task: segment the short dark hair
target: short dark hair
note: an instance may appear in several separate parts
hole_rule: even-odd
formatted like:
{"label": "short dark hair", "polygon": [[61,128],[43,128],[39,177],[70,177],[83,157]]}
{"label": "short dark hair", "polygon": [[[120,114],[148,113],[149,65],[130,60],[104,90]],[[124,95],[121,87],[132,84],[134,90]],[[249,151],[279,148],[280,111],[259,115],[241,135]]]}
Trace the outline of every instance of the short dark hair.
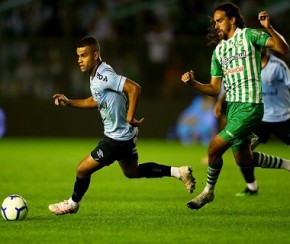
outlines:
{"label": "short dark hair", "polygon": [[94,51],[98,51],[96,52],[100,53],[100,47],[98,41],[93,37],[91,36],[87,36],[83,38],[77,43],[77,48],[88,46],[92,47]]}

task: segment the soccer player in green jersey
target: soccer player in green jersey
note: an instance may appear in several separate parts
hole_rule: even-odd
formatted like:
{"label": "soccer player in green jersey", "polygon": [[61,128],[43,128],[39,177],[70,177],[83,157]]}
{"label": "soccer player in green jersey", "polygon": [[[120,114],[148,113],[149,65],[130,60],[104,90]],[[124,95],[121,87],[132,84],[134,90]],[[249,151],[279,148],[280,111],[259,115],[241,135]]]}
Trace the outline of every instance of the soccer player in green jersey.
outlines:
{"label": "soccer player in green jersey", "polygon": [[207,183],[203,191],[193,199],[188,202],[187,206],[192,209],[199,209],[214,200],[214,189],[223,165],[223,154],[231,147],[237,166],[244,167],[279,168],[290,170],[290,160],[288,160],[258,152],[251,152],[251,139],[254,137],[252,132],[255,127],[262,119],[264,110],[261,87],[261,60],[260,47],[268,47],[283,54],[289,50],[289,46],[283,37],[270,25],[270,17],[266,11],[262,11],[257,15],[261,25],[265,31],[245,27],[245,23],[238,7],[232,3],[224,3],[216,6],[212,20],[213,24],[207,36],[211,42],[217,45],[212,55],[211,66],[211,81],[207,84],[198,82],[195,78],[194,71],[185,72],[181,77],[181,81],[210,96],[218,96],[221,89],[222,79],[223,81],[227,104],[227,124],[223,130],[212,139],[208,148],[208,158]]}

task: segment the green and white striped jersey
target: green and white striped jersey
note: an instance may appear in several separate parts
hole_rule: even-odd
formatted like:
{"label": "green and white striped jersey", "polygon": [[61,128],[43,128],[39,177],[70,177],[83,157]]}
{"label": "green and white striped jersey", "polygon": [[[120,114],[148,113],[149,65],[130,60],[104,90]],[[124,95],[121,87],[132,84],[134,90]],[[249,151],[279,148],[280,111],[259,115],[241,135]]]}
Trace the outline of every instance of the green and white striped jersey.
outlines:
{"label": "green and white striped jersey", "polygon": [[216,47],[213,53],[211,63],[211,77],[222,77],[226,94],[226,101],[233,102],[263,103],[262,97],[261,84],[261,62],[260,47],[265,46],[269,38],[270,38],[268,34],[261,30],[248,28],[241,29],[237,28],[232,38],[225,40],[221,40],[219,44]]}

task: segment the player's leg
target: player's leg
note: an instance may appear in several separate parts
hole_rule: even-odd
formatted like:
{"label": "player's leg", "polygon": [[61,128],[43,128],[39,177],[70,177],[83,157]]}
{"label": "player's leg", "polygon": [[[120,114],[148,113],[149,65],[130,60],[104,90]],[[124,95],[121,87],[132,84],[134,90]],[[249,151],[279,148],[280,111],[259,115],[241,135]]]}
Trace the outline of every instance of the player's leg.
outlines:
{"label": "player's leg", "polygon": [[258,184],[255,178],[254,169],[254,167],[240,167],[240,170],[246,183],[246,188],[242,191],[235,194],[235,196],[239,197],[248,196],[253,196],[258,194]]}
{"label": "player's leg", "polygon": [[195,188],[195,179],[192,175],[192,168],[189,166],[174,167],[166,165],[159,164],[154,162],[149,162],[138,164],[137,160],[128,159],[124,160],[119,160],[119,164],[125,176],[129,178],[156,178],[167,177],[174,177],[182,181],[186,187],[191,194]]}
{"label": "player's leg", "polygon": [[[278,169],[285,169],[289,171],[290,171],[290,160],[274,156],[259,152],[253,152],[252,155],[252,165],[255,167],[267,168]],[[247,166],[246,162],[241,160],[240,164],[238,165],[243,166]],[[285,133],[285,131],[281,130],[281,133]],[[245,158],[247,157],[243,157],[243,159]]]}
{"label": "player's leg", "polygon": [[[290,171],[290,160],[274,156],[259,152],[253,152],[254,162],[256,166],[257,167],[265,168],[280,169],[284,169]],[[286,145],[290,145],[290,120],[283,122],[272,123],[268,123],[271,128],[267,130],[269,130],[270,131]]]}
{"label": "player's leg", "polygon": [[[258,184],[255,178],[254,171],[255,168],[252,166],[248,167],[240,167],[240,170],[246,183],[246,188],[242,191],[238,193],[234,194],[239,197],[248,196],[254,196],[258,194]],[[251,141],[251,148],[252,152],[260,143],[266,143],[269,139],[270,136],[272,132],[272,127],[266,122],[261,122],[253,131],[256,136],[255,140]]]}
{"label": "player's leg", "polygon": [[195,188],[195,180],[192,174],[192,170],[190,166],[174,167],[160,164],[153,162],[149,162],[138,164],[138,155],[136,143],[136,140],[132,140],[131,143],[127,143],[121,146],[119,152],[119,157],[118,161],[121,168],[125,176],[129,178],[143,178],[141,177],[150,178],[158,178],[167,176],[170,177],[170,176],[175,177],[179,179],[183,182],[190,193],[192,193]]}
{"label": "player's leg", "polygon": [[[287,120],[287,121],[275,123],[273,129],[273,134],[285,144],[285,145],[290,146],[290,119]],[[281,168],[288,170],[290,170],[290,164],[288,161],[284,160],[285,161],[281,164]]]}
{"label": "player's leg", "polygon": [[242,174],[246,182],[246,187],[242,192],[236,193],[236,196],[238,196],[257,195],[258,191],[258,188],[257,183],[255,179],[254,172],[254,167],[253,163],[251,163],[253,160],[251,148],[252,148],[252,143],[251,145],[250,141],[246,142],[245,140],[244,145],[239,145],[238,149],[235,149],[235,147],[233,147],[234,159],[235,157],[236,162],[240,168]]}
{"label": "player's leg", "polygon": [[290,160],[270,155],[260,152],[255,152],[251,153],[252,157],[252,159],[250,155],[249,157],[249,152],[243,151],[245,152],[239,151],[235,153],[235,157],[237,164],[241,167],[252,167],[250,166],[257,167],[265,168],[280,169],[285,169],[289,171],[290,171]]}
{"label": "player's leg", "polygon": [[144,177],[149,178],[158,178],[166,176],[171,176],[171,168],[170,166],[158,164],[153,162],[149,162],[143,163],[139,165],[137,161],[137,159],[131,159],[126,159],[118,161],[121,168],[124,174],[127,178],[140,178]]}
{"label": "player's leg", "polygon": [[288,121],[273,123],[272,124],[272,128],[273,126],[272,132],[278,139],[282,141],[285,145],[290,146],[290,119],[286,120]]}
{"label": "player's leg", "polygon": [[88,189],[89,188],[91,175],[94,172],[100,169],[106,165],[109,165],[114,162],[115,158],[114,157],[115,148],[110,139],[105,136],[99,143],[97,147],[92,151],[90,155],[86,156],[78,165],[76,171],[76,180],[75,182],[72,196],[69,199],[59,203],[49,205],[50,211],[56,214],[60,215],[70,213],[76,213],[79,207],[79,203]]}
{"label": "player's leg", "polygon": [[222,156],[227,149],[231,146],[231,144],[225,140],[219,135],[218,135],[213,138],[213,139],[210,144],[208,150],[208,158],[207,179],[207,183],[204,189],[200,194],[190,201],[188,202],[187,206],[192,209],[199,209],[204,206],[204,205],[213,201],[214,199],[214,190],[223,165],[223,161]]}
{"label": "player's leg", "polygon": [[207,182],[206,186],[201,194],[200,194],[188,203],[187,206],[192,209],[199,209],[207,203],[212,202],[214,198],[214,189],[223,165],[223,161],[222,156],[226,150],[232,146],[232,149],[236,144],[237,146],[244,141],[240,138],[247,138],[248,134],[250,134],[252,127],[260,121],[263,115],[263,104],[259,105],[255,105],[246,103],[245,104],[237,103],[228,103],[227,118],[227,123],[225,127],[211,142],[208,149],[208,160],[209,160],[207,172]]}
{"label": "player's leg", "polygon": [[60,215],[71,213],[75,213],[78,211],[79,207],[79,203],[88,189],[90,184],[91,174],[96,171],[102,168],[103,166],[98,162],[93,159],[91,155],[88,155],[81,161],[77,167],[77,174],[72,196],[67,200],[65,200],[62,202],[57,203],[49,205],[49,210],[53,213]]}
{"label": "player's leg", "polygon": [[254,161],[255,167],[267,168],[278,169],[284,169],[290,171],[290,161],[289,159],[285,159],[283,158],[270,155],[260,152],[253,152]]}
{"label": "player's leg", "polygon": [[80,162],[77,168],[77,175],[72,196],[73,197],[71,197],[74,202],[79,203],[88,189],[90,184],[91,174],[100,169],[104,167],[104,165],[97,161],[90,155],[88,155]]}

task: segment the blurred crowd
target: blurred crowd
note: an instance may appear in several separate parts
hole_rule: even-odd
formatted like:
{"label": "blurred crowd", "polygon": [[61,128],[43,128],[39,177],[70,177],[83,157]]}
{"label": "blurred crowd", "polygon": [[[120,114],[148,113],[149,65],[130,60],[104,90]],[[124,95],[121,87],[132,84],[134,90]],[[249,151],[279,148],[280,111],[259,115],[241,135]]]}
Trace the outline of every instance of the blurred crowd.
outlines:
{"label": "blurred crowd", "polygon": [[[142,85],[144,97],[161,97],[165,99],[190,98],[195,95],[179,83],[181,72],[190,68],[197,69],[201,80],[209,80],[209,71],[211,48],[206,45],[205,35],[210,24],[207,17],[211,15],[213,7],[221,1],[163,0],[148,1],[136,0],[106,0],[101,1],[87,0],[60,0],[56,1],[44,0],[33,0],[29,1],[16,1],[13,6],[6,5],[8,1],[0,1],[0,98],[8,98],[51,99],[52,94],[59,90],[69,93],[71,97],[89,95],[87,77],[79,72],[76,61],[75,45],[80,38],[87,35],[94,35],[100,41],[102,59],[112,65],[118,73],[125,75]],[[290,7],[287,0],[278,2],[266,0],[262,1],[247,0],[235,1],[241,8],[249,26],[257,25],[256,17],[259,10],[266,9],[273,13],[273,24],[277,24],[277,29],[287,37],[290,37],[289,29],[281,30],[288,21],[287,16]],[[285,56],[285,61],[289,62],[289,57]]]}
{"label": "blurred crowd", "polygon": [[168,131],[167,139],[172,140],[179,140],[182,144],[186,146],[190,145],[194,143],[199,143],[205,146],[209,146],[208,145],[217,132],[217,118],[214,116],[213,111],[215,100],[213,97],[203,95],[196,95],[190,103],[180,114],[177,119],[176,125]]}

